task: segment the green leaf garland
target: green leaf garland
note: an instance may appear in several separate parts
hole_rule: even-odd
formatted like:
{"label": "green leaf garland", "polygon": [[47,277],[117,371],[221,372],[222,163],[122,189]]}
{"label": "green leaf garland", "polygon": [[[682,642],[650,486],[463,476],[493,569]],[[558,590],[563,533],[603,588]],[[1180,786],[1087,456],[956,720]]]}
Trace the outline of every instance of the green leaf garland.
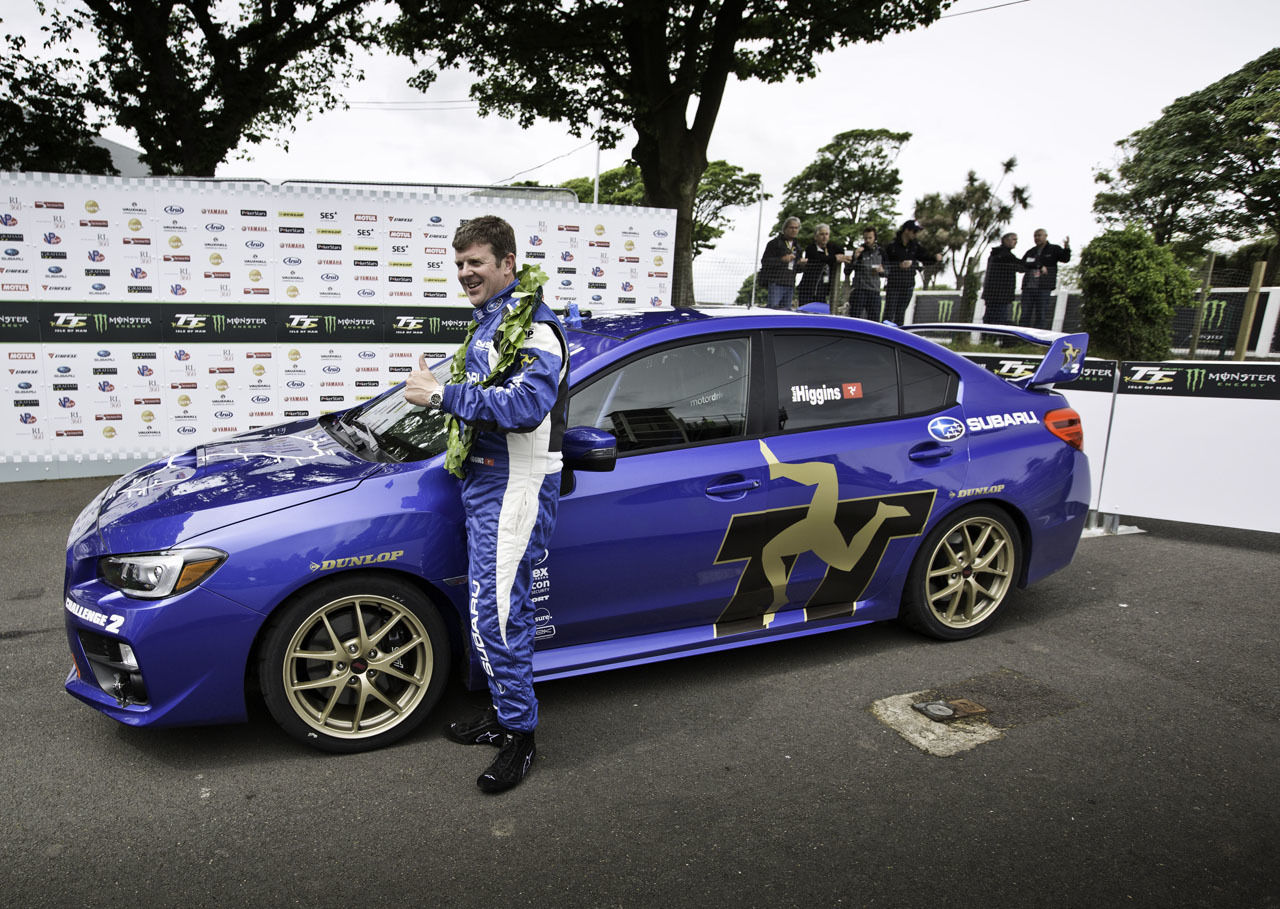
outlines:
{"label": "green leaf garland", "polygon": [[[542,286],[548,281],[548,276],[539,265],[525,264],[517,275],[518,285],[511,295],[516,302],[504,313],[500,327],[494,338],[499,359],[492,372],[478,383],[478,387],[489,387],[495,384],[515,362],[517,353],[527,336],[533,322],[534,313],[543,299]],[[445,466],[450,473],[460,478],[464,476],[466,459],[474,441],[475,429],[449,413],[446,417],[448,429],[448,441]],[[461,346],[456,350],[451,364],[449,384],[462,384],[466,382],[466,353],[481,321],[473,319]]]}

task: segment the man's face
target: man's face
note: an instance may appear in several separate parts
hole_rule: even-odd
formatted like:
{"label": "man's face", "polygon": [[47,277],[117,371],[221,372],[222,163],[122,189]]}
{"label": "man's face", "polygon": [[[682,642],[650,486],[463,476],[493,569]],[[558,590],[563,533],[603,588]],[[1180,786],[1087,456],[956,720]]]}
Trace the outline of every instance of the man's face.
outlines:
{"label": "man's face", "polygon": [[821,229],[815,232],[815,243],[819,245],[825,244],[828,240],[830,236],[830,229]]}
{"label": "man's face", "polygon": [[1018,243],[1018,238],[1016,234],[1009,234],[1004,239],[1004,245],[1009,248],[1013,248]]}
{"label": "man's face", "polygon": [[867,248],[874,246],[876,239],[876,235],[875,231],[869,231],[864,231],[863,240],[864,246],[869,247]]}
{"label": "man's face", "polygon": [[1044,246],[1047,242],[1047,232],[1043,230],[1038,230],[1033,234],[1035,246]]}
{"label": "man's face", "polygon": [[501,260],[497,259],[490,244],[476,243],[464,250],[454,252],[458,278],[472,306],[479,308],[514,280],[515,254],[509,254]]}
{"label": "man's face", "polygon": [[783,234],[788,238],[794,239],[798,234],[800,226],[798,222],[789,222],[783,226]]}
{"label": "man's face", "polygon": [[902,235],[905,242],[909,242],[915,240],[917,236],[917,231],[913,229],[903,229]]}

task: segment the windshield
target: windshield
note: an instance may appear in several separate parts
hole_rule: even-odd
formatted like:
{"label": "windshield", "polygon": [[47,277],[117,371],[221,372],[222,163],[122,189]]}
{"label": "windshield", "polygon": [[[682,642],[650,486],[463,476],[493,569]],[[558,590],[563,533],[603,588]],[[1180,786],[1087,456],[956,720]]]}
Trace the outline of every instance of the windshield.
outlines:
{"label": "windshield", "polygon": [[[349,411],[325,426],[333,431],[344,428],[351,431],[350,436],[357,437],[354,446],[359,452],[361,438],[374,444],[374,460],[414,461],[428,458],[445,451],[448,438],[446,414],[437,409],[408,404],[401,388]],[[438,360],[430,370],[442,384],[447,381],[451,357]]]}

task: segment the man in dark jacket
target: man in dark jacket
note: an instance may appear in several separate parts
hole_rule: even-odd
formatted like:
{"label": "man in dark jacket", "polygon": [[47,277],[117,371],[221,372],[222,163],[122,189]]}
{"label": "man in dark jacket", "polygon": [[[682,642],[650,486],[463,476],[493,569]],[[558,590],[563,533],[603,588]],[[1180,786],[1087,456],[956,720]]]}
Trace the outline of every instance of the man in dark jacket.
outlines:
{"label": "man in dark jacket", "polygon": [[852,272],[853,277],[849,300],[849,316],[880,321],[881,299],[881,281],[884,275],[884,252],[877,242],[877,235],[875,227],[867,227],[863,232],[863,244],[852,254],[851,261],[845,265],[846,277]]}
{"label": "man in dark jacket", "polygon": [[1047,329],[1051,327],[1053,310],[1050,298],[1056,286],[1058,264],[1070,261],[1069,238],[1064,237],[1063,246],[1048,243],[1045,229],[1037,229],[1034,234],[1034,245],[1022,255],[1022,264],[1025,270],[1022,287],[1022,313],[1020,324],[1027,327]]}
{"label": "man in dark jacket", "polygon": [[782,233],[768,242],[763,253],[757,280],[767,291],[767,304],[768,308],[791,309],[795,287],[796,269],[800,248],[797,238],[801,223],[799,218],[789,216],[783,224]]}
{"label": "man in dark jacket", "polygon": [[[913,294],[916,272],[923,270],[926,264],[924,252],[916,238],[921,228],[915,220],[907,220],[897,233],[894,239],[884,250],[884,262],[887,275],[884,320],[901,325]],[[934,261],[941,261],[941,253],[934,256]]]}
{"label": "man in dark jacket", "polygon": [[984,323],[998,325],[1012,325],[1012,305],[1016,288],[1016,274],[1024,271],[1023,265],[1013,251],[1018,239],[1017,234],[1010,232],[1003,236],[1000,243],[992,248],[987,262],[983,285],[982,297],[985,303]]}
{"label": "man in dark jacket", "polygon": [[824,223],[815,228],[814,240],[806,248],[801,262],[803,273],[797,293],[799,306],[815,302],[829,303],[838,264],[849,261],[849,257],[845,254],[843,246],[830,242],[830,226]]}

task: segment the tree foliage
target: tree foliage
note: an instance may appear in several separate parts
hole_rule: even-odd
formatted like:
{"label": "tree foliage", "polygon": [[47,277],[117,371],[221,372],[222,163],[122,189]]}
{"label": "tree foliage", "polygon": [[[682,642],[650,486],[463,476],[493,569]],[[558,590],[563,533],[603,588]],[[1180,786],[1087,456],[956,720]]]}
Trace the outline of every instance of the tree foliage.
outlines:
{"label": "tree foliage", "polygon": [[209,0],[80,0],[68,11],[54,10],[52,19],[67,33],[88,28],[104,50],[92,65],[93,85],[100,102],[118,125],[133,131],[143,151],[141,159],[154,173],[210,176],[240,143],[257,144],[276,136],[298,116],[330,110],[339,103],[338,91],[349,79],[360,78],[353,65],[352,48],[374,42],[378,24],[364,18],[370,0],[257,0],[243,3],[238,9]]}
{"label": "tree foliage", "polygon": [[1207,87],[1173,101],[1156,121],[1120,141],[1121,159],[1114,169],[1099,171],[1094,177],[1107,187],[1095,197],[1094,212],[1104,224],[1142,224],[1161,245],[1181,242],[1197,250],[1213,238],[1236,242],[1280,237],[1280,48],[1275,48]]}
{"label": "tree foliage", "polygon": [[[945,195],[934,193],[916,200],[916,218],[924,229],[920,243],[936,246],[950,263],[957,290],[975,288],[978,267],[988,248],[998,241],[1017,211],[1028,209],[1030,202],[1029,187],[1013,185],[1007,197],[1001,197],[1000,191],[1005,180],[1018,167],[1016,158],[1012,157],[1001,163],[1001,177],[994,186],[971,169],[961,190]],[[966,294],[966,305],[971,302]]]}
{"label": "tree foliage", "polygon": [[630,125],[638,136],[631,155],[643,175],[647,205],[677,209],[673,301],[678,306],[693,305],[692,270],[694,203],[707,160],[707,148],[729,78],[756,79],[771,83],[812,77],[821,54],[860,41],[871,41],[934,21],[951,0],[849,0],[836,4],[814,0],[574,0],[552,5],[532,0],[397,0],[403,13],[390,31],[395,48],[428,61],[414,82],[425,89],[440,69],[465,65],[475,77],[470,94],[486,109],[517,120],[525,127],[538,118],[565,123],[571,134],[580,135],[593,123],[596,138],[611,148]]}
{"label": "tree foliage", "polygon": [[[16,35],[5,35],[6,50],[0,58],[0,170],[103,174],[116,174],[107,150],[92,141],[103,124],[91,107],[102,102],[101,95],[88,85],[87,73],[78,58],[79,49],[71,46],[69,54],[59,54],[51,61],[28,55],[26,38]],[[47,30],[44,48],[48,50],[64,42],[67,36],[55,30]]]}
{"label": "tree foliage", "polygon": [[1176,307],[1190,305],[1195,291],[1195,282],[1168,247],[1157,245],[1152,235],[1142,228],[1131,226],[1121,230],[1109,231],[1094,238],[1082,252],[1078,269],[1079,283],[1085,299],[1082,310],[1083,328],[1089,332],[1094,350],[1121,359],[1162,360],[1169,356],[1171,325]]}
{"label": "tree foliage", "polygon": [[894,163],[902,147],[912,137],[910,132],[894,132],[883,129],[857,129],[840,133],[818,151],[817,157],[785,185],[774,233],[780,231],[782,223],[789,216],[802,218],[801,236],[809,236],[817,223],[829,223],[833,238],[843,244],[859,242],[862,230],[869,225],[875,227],[882,238],[891,228],[896,215],[894,208],[902,180]]}

